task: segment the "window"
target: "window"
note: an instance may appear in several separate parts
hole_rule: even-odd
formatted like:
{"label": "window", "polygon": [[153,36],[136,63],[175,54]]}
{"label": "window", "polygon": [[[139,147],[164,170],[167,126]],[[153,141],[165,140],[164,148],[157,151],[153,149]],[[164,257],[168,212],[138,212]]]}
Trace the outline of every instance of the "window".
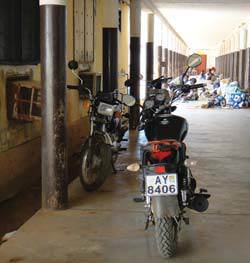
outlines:
{"label": "window", "polygon": [[40,60],[40,25],[39,0],[5,0],[0,2],[0,64],[12,65],[38,64]]}

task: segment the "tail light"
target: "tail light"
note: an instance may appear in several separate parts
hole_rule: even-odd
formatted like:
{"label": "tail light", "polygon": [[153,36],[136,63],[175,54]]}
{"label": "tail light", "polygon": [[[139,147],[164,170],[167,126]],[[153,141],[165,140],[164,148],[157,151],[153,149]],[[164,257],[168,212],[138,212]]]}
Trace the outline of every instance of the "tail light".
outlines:
{"label": "tail light", "polygon": [[158,174],[161,174],[166,173],[166,169],[165,166],[157,166],[154,168],[154,172]]}
{"label": "tail light", "polygon": [[158,152],[153,152],[151,155],[153,158],[158,160],[161,161],[166,158],[170,156],[171,156],[171,151],[156,151]]}

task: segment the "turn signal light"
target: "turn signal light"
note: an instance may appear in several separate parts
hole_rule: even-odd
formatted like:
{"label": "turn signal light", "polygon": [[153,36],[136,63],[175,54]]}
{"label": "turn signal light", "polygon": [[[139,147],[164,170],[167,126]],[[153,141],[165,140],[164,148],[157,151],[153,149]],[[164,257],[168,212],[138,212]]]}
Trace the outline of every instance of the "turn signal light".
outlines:
{"label": "turn signal light", "polygon": [[84,109],[89,109],[90,105],[90,101],[88,99],[84,99],[86,100],[83,100],[83,104],[82,105]]}

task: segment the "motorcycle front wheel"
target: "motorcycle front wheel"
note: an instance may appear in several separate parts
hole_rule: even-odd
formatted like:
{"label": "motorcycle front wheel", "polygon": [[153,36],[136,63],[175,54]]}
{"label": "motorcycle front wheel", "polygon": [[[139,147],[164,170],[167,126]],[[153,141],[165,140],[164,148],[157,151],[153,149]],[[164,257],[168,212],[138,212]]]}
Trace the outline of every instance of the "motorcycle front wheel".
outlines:
{"label": "motorcycle front wheel", "polygon": [[160,254],[162,257],[167,258],[173,257],[176,253],[178,237],[178,230],[177,225],[174,219],[172,218],[164,217],[162,218],[157,218],[155,221],[156,240],[158,249]]}
{"label": "motorcycle front wheel", "polygon": [[90,143],[86,143],[82,151],[82,164],[81,168],[80,181],[84,189],[89,192],[95,191],[101,187],[105,181],[108,176],[112,173],[112,153],[111,146],[99,140],[91,140]]}

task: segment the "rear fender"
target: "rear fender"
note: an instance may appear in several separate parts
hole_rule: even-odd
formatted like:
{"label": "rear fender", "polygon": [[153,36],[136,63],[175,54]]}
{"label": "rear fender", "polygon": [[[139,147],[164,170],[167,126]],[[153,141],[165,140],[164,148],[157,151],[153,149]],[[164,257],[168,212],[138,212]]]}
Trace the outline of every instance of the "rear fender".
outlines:
{"label": "rear fender", "polygon": [[177,195],[171,195],[167,196],[157,196],[152,197],[151,204],[152,211],[155,217],[155,218],[170,217],[178,217],[180,214],[180,209]]}

